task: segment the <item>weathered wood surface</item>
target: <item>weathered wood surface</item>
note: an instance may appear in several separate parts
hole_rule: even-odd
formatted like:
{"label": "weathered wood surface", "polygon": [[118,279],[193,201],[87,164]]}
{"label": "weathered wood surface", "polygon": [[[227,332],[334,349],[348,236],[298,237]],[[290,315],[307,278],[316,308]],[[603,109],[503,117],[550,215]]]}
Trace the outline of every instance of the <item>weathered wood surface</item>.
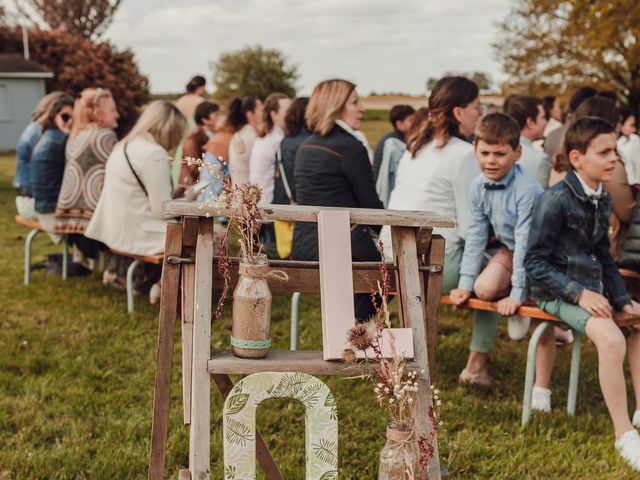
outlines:
{"label": "weathered wood surface", "polygon": [[[156,368],[152,429],[148,476],[149,480],[162,480],[164,473],[165,452],[167,440],[170,396],[171,373],[173,361],[173,347],[175,339],[175,328],[178,298],[178,290],[180,279],[180,266],[164,264],[161,281],[161,297],[157,343]],[[165,250],[168,254],[180,254],[182,247],[182,228],[180,224],[168,224],[166,237]]]}
{"label": "weathered wood surface", "polygon": [[[195,301],[194,295],[195,287],[195,264],[184,264],[183,268],[181,282],[182,338],[182,377],[183,399],[183,420],[185,425],[190,424],[191,412],[191,366],[193,339],[193,325]],[[191,256],[195,257],[195,249],[197,238],[197,217],[185,217],[183,220],[183,255]]]}
{"label": "weathered wood surface", "polygon": [[[311,222],[317,222],[317,216],[320,211],[335,210],[344,210],[349,211],[351,224],[384,225],[416,227],[427,227],[454,228],[454,223],[450,219],[431,212],[421,211],[410,211],[330,207],[324,206],[280,205],[267,204],[261,207],[263,219],[268,220],[277,220]],[[201,203],[172,200],[164,203],[162,208],[169,214],[179,216],[228,216],[237,215],[237,211],[230,209],[223,209],[207,210]]]}
{"label": "weathered wood surface", "polygon": [[[541,320],[562,323],[560,319],[545,312],[541,309],[535,306],[534,302],[528,302],[519,308],[515,314],[525,316]],[[487,301],[475,298],[471,298],[458,308],[466,308],[496,312],[498,311],[497,302]],[[640,324],[640,316],[635,315],[622,312],[615,312],[613,318],[616,324],[620,326],[630,326]],[[440,300],[441,304],[454,305],[448,295],[442,295]]]}
{"label": "weathered wood surface", "polygon": [[[440,272],[430,271],[422,272],[422,289],[425,300],[425,312],[427,331],[428,356],[431,376],[433,375],[435,363],[437,342],[438,329],[440,305],[439,299],[440,299],[444,270],[445,245],[445,241],[440,235],[432,235],[431,240],[423,260],[428,264],[433,265],[437,264],[444,266]],[[422,246],[419,242],[418,247],[419,254],[422,253]]]}
{"label": "weathered wood surface", "polygon": [[428,342],[425,318],[425,301],[423,297],[421,273],[419,269],[417,245],[416,240],[417,229],[404,227],[392,227],[391,231],[394,248],[394,262],[401,273],[398,277],[398,293],[400,309],[404,326],[412,328],[415,340],[414,353],[414,361],[424,372],[418,376],[417,402],[415,413],[417,430],[428,438],[433,437],[432,441],[434,453],[428,464],[432,474],[430,480],[440,480],[440,469],[437,436],[435,436],[434,427],[428,415],[432,402],[430,371],[428,355]]}
{"label": "weathered wood surface", "polygon": [[197,480],[210,480],[210,395],[211,379],[206,368],[207,362],[210,356],[211,340],[212,294],[213,219],[207,218],[200,218],[198,222],[198,231],[196,249],[195,278],[195,311],[193,329],[192,371],[190,440],[189,467],[192,479]]}
{"label": "weathered wood surface", "polygon": [[[212,374],[241,374],[245,375],[262,372],[282,372],[293,371],[315,375],[340,376],[357,376],[370,373],[375,366],[376,362],[360,362],[355,365],[349,365],[341,361],[324,361],[322,351],[303,350],[299,351],[285,351],[271,350],[266,358],[257,360],[253,359],[244,359],[233,356],[231,351],[213,350],[208,365],[208,371]],[[418,368],[418,364],[414,362],[408,362],[409,368]]]}

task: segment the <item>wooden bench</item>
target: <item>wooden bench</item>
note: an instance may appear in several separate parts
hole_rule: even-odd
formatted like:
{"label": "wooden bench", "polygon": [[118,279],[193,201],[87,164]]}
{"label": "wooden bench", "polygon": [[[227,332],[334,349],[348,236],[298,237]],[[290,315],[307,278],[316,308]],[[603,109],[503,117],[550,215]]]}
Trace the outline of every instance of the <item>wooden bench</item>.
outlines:
{"label": "wooden bench", "polygon": [[148,263],[158,265],[162,265],[163,261],[163,254],[153,255],[148,256],[133,254],[112,249],[109,249],[109,252],[116,255],[133,259],[132,263],[128,266],[126,276],[127,311],[130,315],[134,311],[135,307],[134,300],[134,293],[133,276],[136,268],[142,263]]}
{"label": "wooden bench", "polygon": [[[39,232],[45,231],[40,223],[35,219],[28,219],[18,215],[15,218],[16,223],[27,227],[31,229],[25,240],[24,271],[24,285],[27,286],[30,282],[32,247],[32,241]],[[65,237],[63,237],[63,251],[62,274],[62,279],[67,280],[68,268],[69,248]]]}
{"label": "wooden bench", "polygon": [[[531,416],[531,409],[532,395],[535,377],[536,350],[543,333],[551,326],[557,324],[566,325],[560,319],[545,312],[532,302],[527,302],[517,310],[517,315],[530,317],[541,321],[532,334],[529,343],[528,348],[523,401],[522,426],[526,426]],[[575,415],[580,364],[580,357],[582,342],[582,334],[572,329],[574,337],[567,403],[567,411],[570,416]],[[498,311],[496,302],[486,301],[475,298],[471,298],[459,308],[468,308],[473,310]],[[614,320],[620,327],[627,327],[640,323],[640,316],[617,312],[614,315]],[[440,304],[453,305],[449,295],[443,295],[440,300]],[[621,271],[622,276],[632,277],[626,274]]]}

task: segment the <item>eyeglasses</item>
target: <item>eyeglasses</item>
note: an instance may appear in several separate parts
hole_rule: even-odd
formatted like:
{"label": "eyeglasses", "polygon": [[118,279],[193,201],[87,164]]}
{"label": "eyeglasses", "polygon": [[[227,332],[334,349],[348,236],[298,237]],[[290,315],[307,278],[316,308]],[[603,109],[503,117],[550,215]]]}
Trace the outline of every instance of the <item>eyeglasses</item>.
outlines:
{"label": "eyeglasses", "polygon": [[72,118],[72,115],[68,113],[61,113],[60,116],[61,120],[65,123],[69,122]]}

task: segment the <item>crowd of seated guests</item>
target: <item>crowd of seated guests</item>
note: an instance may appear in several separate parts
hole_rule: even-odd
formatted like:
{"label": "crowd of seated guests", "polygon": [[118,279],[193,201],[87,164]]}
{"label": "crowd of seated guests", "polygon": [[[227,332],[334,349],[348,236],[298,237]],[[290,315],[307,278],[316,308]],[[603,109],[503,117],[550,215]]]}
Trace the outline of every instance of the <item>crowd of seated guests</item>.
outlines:
{"label": "crowd of seated guests", "polygon": [[[435,83],[425,108],[397,105],[390,112],[391,131],[380,140],[373,154],[361,129],[364,107],[353,82],[337,79],[320,82],[309,97],[291,99],[277,91],[262,99],[251,96],[231,99],[224,108],[206,100],[204,77],[194,77],[176,104],[158,100],[148,105],[129,134],[118,142],[114,132],[118,122],[117,101],[108,90],[87,87],[75,100],[62,92],[49,93],[39,104],[17,147],[16,205],[21,215],[35,217],[56,241],[63,234],[86,258],[105,248],[142,256],[162,253],[167,216],[161,204],[176,197],[218,196],[220,184],[193,165],[181,163],[174,187],[170,161],[173,151],[214,164],[237,185],[252,181],[262,188],[262,203],[431,211],[454,220],[454,228],[434,231],[446,238],[443,290],[459,306],[472,296],[497,302],[498,313],[475,311],[468,357],[458,380],[476,386],[490,386],[489,359],[501,317],[508,317],[509,336],[517,340],[527,334],[530,321],[515,314],[528,299],[593,341],[598,352],[601,388],[613,422],[618,452],[635,468],[640,470],[640,437],[634,427],[640,427],[640,332],[632,328],[628,343],[612,319],[615,310],[638,314],[640,309],[619,274],[616,262],[634,268],[640,268],[640,208],[635,200],[640,174],[640,138],[636,134],[636,114],[618,105],[616,93],[585,87],[573,92],[563,116],[559,97],[507,96],[501,111],[484,112],[477,84],[463,76],[447,76]],[[572,341],[565,333],[548,330],[539,343],[532,408],[546,413],[551,410],[550,380],[557,341]],[[379,232],[358,224],[351,231],[352,259],[363,261],[379,260],[378,236],[390,258],[393,247],[388,226]],[[292,231],[290,259],[318,260],[317,225],[298,221]],[[628,351],[636,401],[635,414],[629,419],[623,368],[625,347]],[[359,321],[367,321],[376,310],[369,295],[354,295],[355,314]],[[138,288],[158,297],[160,268],[150,266]],[[272,225],[264,224],[261,234],[264,243],[276,242]]]}

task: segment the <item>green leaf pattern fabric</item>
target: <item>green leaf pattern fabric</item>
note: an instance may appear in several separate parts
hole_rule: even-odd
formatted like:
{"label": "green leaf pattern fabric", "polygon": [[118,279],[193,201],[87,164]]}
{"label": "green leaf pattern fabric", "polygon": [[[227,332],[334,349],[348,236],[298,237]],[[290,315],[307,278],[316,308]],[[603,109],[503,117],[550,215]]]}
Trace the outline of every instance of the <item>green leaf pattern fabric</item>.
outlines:
{"label": "green leaf pattern fabric", "polygon": [[256,480],[255,436],[257,407],[264,400],[271,398],[290,398],[300,401],[305,407],[306,480],[338,480],[338,429],[337,406],[334,396],[326,385],[314,376],[297,372],[262,372],[247,376],[235,385],[225,402],[223,427],[225,480]]}

